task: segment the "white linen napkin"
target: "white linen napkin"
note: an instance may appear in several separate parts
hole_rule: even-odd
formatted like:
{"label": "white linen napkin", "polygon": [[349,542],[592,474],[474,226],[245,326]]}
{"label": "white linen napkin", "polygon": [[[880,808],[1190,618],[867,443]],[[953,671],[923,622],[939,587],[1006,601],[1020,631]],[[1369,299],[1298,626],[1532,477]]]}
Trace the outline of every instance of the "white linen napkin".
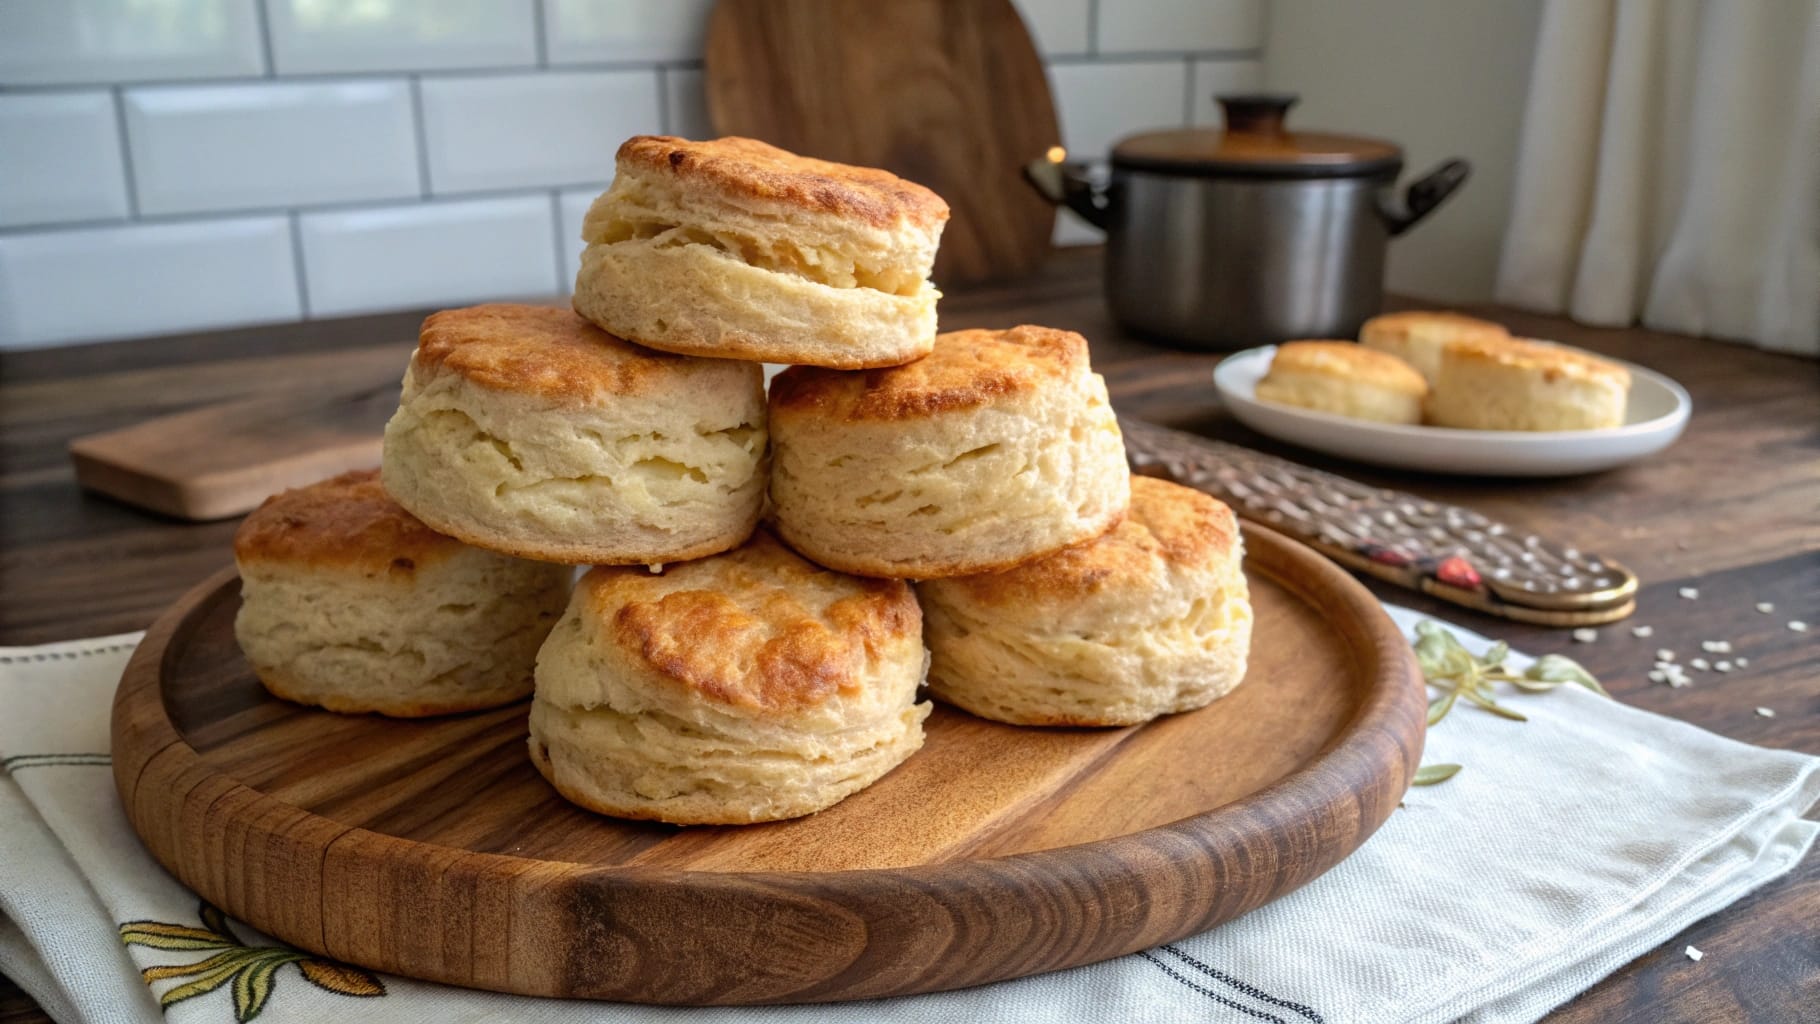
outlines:
{"label": "white linen napkin", "polygon": [[[0,648],[0,758],[0,967],[60,1022],[157,1022],[160,996],[189,995],[170,1004],[164,1018],[177,1024],[255,1018],[268,1024],[341,1018],[369,1021],[624,1021],[913,1022],[1054,1020],[1306,1024],[1531,1021],[1695,921],[1792,868],[1809,849],[1820,826],[1799,816],[1820,798],[1820,758],[1752,747],[1567,686],[1545,695],[1499,697],[1531,718],[1517,724],[1462,705],[1429,735],[1426,760],[1467,766],[1444,785],[1417,789],[1357,853],[1311,885],[1212,932],[1106,963],[981,988],[853,1005],[684,1009],[545,1000],[462,990],[354,970],[289,952],[244,925],[222,921],[145,854],[119,810],[106,755],[111,695],[137,634],[31,648]],[[1390,607],[1407,633],[1421,616]],[[1485,639],[1454,629],[1475,653]],[[214,957],[219,969],[179,973]],[[239,944],[276,947],[261,953],[238,953]]]}

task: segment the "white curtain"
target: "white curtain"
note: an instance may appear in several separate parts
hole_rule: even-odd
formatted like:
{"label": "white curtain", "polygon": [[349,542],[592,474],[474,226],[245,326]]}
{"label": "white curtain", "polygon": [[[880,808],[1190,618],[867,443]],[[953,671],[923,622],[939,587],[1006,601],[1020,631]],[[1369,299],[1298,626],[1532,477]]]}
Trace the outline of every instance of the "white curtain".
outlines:
{"label": "white curtain", "polygon": [[1669,331],[1747,341],[1772,349],[1820,355],[1820,0],[1546,0],[1521,137],[1512,214],[1499,268],[1497,298],[1512,305],[1566,314],[1584,323],[1619,326],[1638,322]]}

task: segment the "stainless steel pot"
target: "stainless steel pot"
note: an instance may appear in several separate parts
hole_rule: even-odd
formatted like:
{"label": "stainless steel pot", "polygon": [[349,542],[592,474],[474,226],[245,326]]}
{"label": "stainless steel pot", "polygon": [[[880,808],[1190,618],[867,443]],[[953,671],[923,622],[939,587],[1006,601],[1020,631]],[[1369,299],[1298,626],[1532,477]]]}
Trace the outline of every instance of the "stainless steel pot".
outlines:
{"label": "stainless steel pot", "polygon": [[1386,244],[1421,220],[1464,182],[1470,167],[1463,159],[1448,160],[1409,186],[1401,204],[1392,195],[1403,162],[1400,148],[1375,139],[1286,131],[1284,121],[1293,95],[1261,94],[1217,97],[1226,110],[1227,130],[1154,131],[1122,140],[1112,151],[1110,182],[1101,189],[1088,179],[1084,167],[1046,158],[1027,166],[1027,178],[1046,196],[1107,231],[1106,290],[1111,313],[1124,326],[1198,349],[1228,350],[1299,338],[1350,338],[1381,306]]}

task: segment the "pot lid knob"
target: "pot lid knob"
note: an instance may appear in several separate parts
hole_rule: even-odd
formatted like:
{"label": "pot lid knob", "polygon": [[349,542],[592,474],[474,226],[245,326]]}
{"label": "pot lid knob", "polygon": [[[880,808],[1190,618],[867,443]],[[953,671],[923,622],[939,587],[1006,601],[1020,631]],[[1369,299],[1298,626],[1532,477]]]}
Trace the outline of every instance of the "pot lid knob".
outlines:
{"label": "pot lid knob", "polygon": [[1251,135],[1280,136],[1286,133],[1285,121],[1289,109],[1300,100],[1296,93],[1229,93],[1217,94],[1213,97],[1223,108],[1227,131]]}

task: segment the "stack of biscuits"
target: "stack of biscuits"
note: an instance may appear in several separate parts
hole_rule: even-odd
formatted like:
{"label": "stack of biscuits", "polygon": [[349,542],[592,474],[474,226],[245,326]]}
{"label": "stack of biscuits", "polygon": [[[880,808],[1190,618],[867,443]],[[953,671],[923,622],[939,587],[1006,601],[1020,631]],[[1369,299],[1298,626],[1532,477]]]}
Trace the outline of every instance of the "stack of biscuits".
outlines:
{"label": "stack of biscuits", "polygon": [[1452,313],[1409,311],[1378,316],[1363,324],[1358,342],[1326,340],[1291,341],[1278,347],[1267,375],[1256,385],[1258,399],[1352,418],[1407,425],[1422,424],[1476,430],[1529,431],[1589,430],[1622,426],[1626,417],[1631,374],[1623,365],[1555,343],[1512,337],[1502,325]]}
{"label": "stack of biscuits", "polygon": [[[816,812],[869,785],[920,749],[931,696],[977,715],[1020,725],[1126,725],[1208,704],[1244,677],[1251,617],[1234,514],[1204,493],[1128,474],[1118,423],[1079,334],[1036,326],[937,333],[931,269],[948,208],[935,193],[885,172],[803,158],[753,140],[634,137],[618,150],[616,180],[588,211],[572,311],[506,304],[445,311],[427,318],[385,438],[383,469],[277,496],[247,520],[235,547],[244,578],[239,640],[272,693],[334,710],[402,715],[449,713],[531,697],[529,751],[536,768],[569,800],[603,814],[684,824],[765,822]],[[765,391],[762,362],[790,364]]]}

